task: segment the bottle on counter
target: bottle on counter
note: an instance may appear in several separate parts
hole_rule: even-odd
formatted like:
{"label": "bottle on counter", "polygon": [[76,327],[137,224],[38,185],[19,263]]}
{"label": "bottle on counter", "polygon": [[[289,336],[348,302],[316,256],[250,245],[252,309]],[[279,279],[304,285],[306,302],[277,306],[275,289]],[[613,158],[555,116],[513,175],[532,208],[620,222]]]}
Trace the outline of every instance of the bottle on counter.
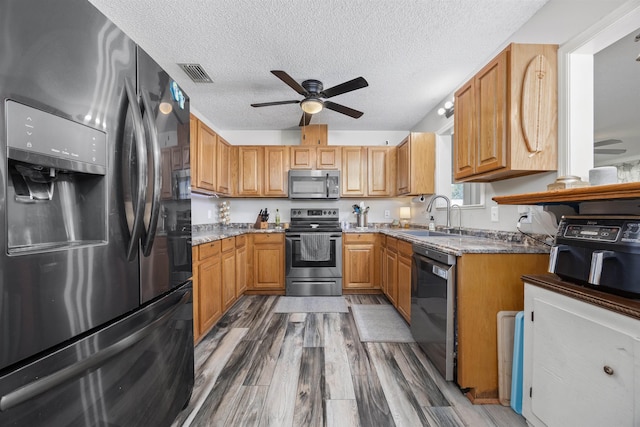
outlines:
{"label": "bottle on counter", "polygon": [[275,225],[278,229],[280,226],[280,218],[279,209],[276,209],[275,220]]}
{"label": "bottle on counter", "polygon": [[435,231],[435,221],[433,216],[430,217],[430,218],[428,227],[430,231]]}

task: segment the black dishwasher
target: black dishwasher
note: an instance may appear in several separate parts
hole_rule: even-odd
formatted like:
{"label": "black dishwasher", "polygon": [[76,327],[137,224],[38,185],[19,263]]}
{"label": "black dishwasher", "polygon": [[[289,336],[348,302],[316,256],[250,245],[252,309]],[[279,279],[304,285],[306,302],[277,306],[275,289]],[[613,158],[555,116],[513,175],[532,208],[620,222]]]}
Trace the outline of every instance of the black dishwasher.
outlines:
{"label": "black dishwasher", "polygon": [[411,299],[411,330],[412,336],[444,378],[449,381],[454,381],[455,349],[455,271],[456,257],[424,246],[413,244]]}

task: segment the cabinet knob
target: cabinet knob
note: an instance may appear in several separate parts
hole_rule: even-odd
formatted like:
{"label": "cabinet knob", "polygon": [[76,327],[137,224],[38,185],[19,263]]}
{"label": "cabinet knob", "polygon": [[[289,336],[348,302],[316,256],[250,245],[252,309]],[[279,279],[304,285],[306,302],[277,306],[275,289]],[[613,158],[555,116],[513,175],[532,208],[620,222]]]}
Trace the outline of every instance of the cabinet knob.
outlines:
{"label": "cabinet knob", "polygon": [[608,375],[613,375],[614,373],[614,369],[609,366],[605,365],[603,368],[604,372]]}

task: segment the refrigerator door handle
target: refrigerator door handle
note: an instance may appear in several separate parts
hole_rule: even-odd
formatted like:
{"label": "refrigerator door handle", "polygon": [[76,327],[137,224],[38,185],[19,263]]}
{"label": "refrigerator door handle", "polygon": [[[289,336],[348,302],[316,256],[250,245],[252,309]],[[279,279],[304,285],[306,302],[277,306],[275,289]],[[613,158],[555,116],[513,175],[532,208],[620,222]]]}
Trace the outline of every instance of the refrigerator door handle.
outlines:
{"label": "refrigerator door handle", "polygon": [[[135,205],[134,212],[134,218],[131,236],[127,249],[127,259],[132,262],[135,258],[137,253],[138,243],[144,230],[144,211],[146,198],[147,176],[147,150],[145,140],[141,110],[136,95],[132,82],[126,77],[125,82],[126,92],[131,111],[132,113],[137,161],[137,189],[134,194],[137,196],[133,200]],[[133,164],[131,157],[128,163]]]}
{"label": "refrigerator door handle", "polygon": [[157,129],[149,96],[146,91],[141,90],[142,100],[143,105],[150,138],[149,143],[153,158],[153,183],[152,196],[151,213],[148,227],[144,235],[142,242],[142,251],[144,256],[150,255],[156,233],[160,207],[160,194],[162,186],[161,161],[162,161],[157,134]]}
{"label": "refrigerator door handle", "polygon": [[54,373],[27,384],[0,397],[0,411],[3,412],[34,398],[50,390],[77,379],[88,373],[97,370],[109,360],[125,351],[150,334],[157,328],[172,317],[176,311],[182,307],[190,298],[190,294],[185,294],[178,303],[172,306],[151,323],[141,328],[108,347],[88,357]]}

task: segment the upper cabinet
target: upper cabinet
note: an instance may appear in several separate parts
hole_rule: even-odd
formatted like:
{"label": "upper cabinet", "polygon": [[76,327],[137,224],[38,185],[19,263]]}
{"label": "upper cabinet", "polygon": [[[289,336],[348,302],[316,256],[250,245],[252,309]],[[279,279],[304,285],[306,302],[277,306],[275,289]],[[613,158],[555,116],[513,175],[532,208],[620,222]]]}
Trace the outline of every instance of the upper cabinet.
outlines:
{"label": "upper cabinet", "polygon": [[453,178],[457,181],[487,182],[557,169],[557,45],[511,44],[455,93],[454,147]]}
{"label": "upper cabinet", "polygon": [[210,194],[216,193],[226,195],[231,194],[230,161],[230,145],[220,137],[211,129],[196,117],[191,115],[190,119],[191,135],[191,169],[192,191],[201,193]]}
{"label": "upper cabinet", "polygon": [[237,175],[234,179],[239,184],[235,195],[242,197],[288,197],[289,146],[239,146],[234,148],[234,157],[233,162]]}
{"label": "upper cabinet", "polygon": [[362,197],[366,195],[366,175],[367,165],[366,148],[355,146],[343,146],[342,151],[341,192],[341,197]]}
{"label": "upper cabinet", "polygon": [[328,129],[326,124],[315,124],[301,127],[301,145],[315,145],[313,146],[328,145],[328,140],[327,136],[328,132]]}
{"label": "upper cabinet", "polygon": [[263,195],[267,197],[288,197],[288,181],[289,159],[289,147],[285,146],[264,146],[264,176]]}
{"label": "upper cabinet", "polygon": [[301,145],[299,146],[290,146],[290,169],[299,170],[310,170],[314,169],[323,170],[339,170],[341,166],[341,158],[342,150],[340,146],[319,146]]}
{"label": "upper cabinet", "polygon": [[367,195],[371,197],[391,197],[395,194],[396,168],[396,147],[376,147],[372,146],[367,148]]}
{"label": "upper cabinet", "polygon": [[264,147],[260,146],[239,146],[234,152],[237,157],[234,161],[234,165],[237,164],[237,179],[238,187],[236,193],[237,196],[246,197],[258,197],[262,195],[262,168],[264,153]]}
{"label": "upper cabinet", "polygon": [[435,134],[431,133],[410,133],[397,148],[397,196],[405,196],[427,194],[433,194],[435,186]]}

